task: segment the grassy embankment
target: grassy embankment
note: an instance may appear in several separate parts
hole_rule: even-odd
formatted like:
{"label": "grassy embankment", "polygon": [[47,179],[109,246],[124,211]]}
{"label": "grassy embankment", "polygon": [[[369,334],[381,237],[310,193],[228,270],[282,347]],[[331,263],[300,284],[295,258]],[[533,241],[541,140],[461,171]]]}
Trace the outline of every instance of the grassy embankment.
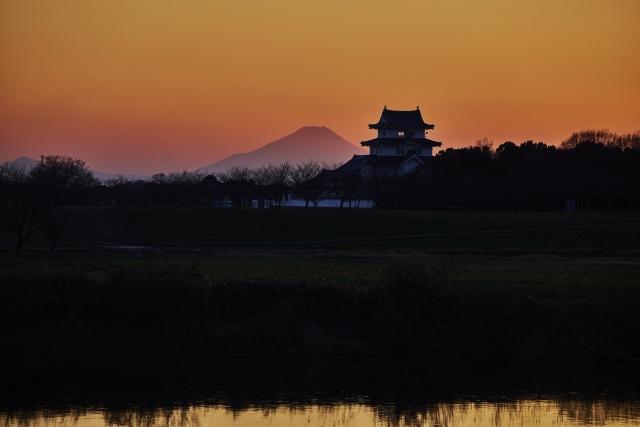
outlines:
{"label": "grassy embankment", "polygon": [[[0,307],[3,341],[0,348],[6,355],[52,355],[86,354],[137,355],[151,352],[274,355],[289,354],[303,357],[319,355],[421,354],[426,356],[549,360],[608,360],[640,357],[640,278],[640,216],[631,214],[583,214],[340,210],[225,211],[165,209],[134,209],[108,210],[80,209],[69,212],[69,228],[61,250],[55,254],[32,250],[14,257],[7,248],[0,261]],[[107,249],[116,245],[143,245],[148,249],[125,251]]]}

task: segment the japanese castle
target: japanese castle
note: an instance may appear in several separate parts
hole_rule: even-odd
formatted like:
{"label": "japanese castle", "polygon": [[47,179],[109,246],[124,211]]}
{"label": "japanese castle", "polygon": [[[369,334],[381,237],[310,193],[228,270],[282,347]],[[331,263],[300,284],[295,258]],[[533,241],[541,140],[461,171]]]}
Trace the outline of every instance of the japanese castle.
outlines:
{"label": "japanese castle", "polygon": [[369,147],[370,152],[370,156],[413,156],[418,157],[432,156],[432,149],[435,147],[440,147],[441,143],[426,138],[427,131],[433,129],[435,125],[425,123],[422,117],[419,107],[414,110],[406,111],[388,110],[385,105],[378,123],[368,125],[370,129],[376,129],[378,132],[377,138],[370,140],[361,142],[362,146]]}
{"label": "japanese castle", "polygon": [[377,138],[361,142],[362,147],[369,147],[369,155],[357,155],[339,169],[352,171],[359,169],[366,174],[367,169],[381,167],[388,169],[392,169],[397,173],[402,174],[411,172],[419,167],[430,166],[434,147],[441,147],[442,143],[428,139],[426,135],[428,130],[434,129],[435,125],[424,123],[419,106],[414,110],[403,111],[387,109],[385,105],[377,124],[369,124],[369,128],[377,130]]}
{"label": "japanese castle", "polygon": [[[425,123],[419,108],[406,111],[386,109],[386,105],[377,123],[369,124],[369,128],[377,131],[377,138],[361,142],[362,147],[369,147],[369,155],[357,155],[335,170],[323,170],[317,177],[312,180],[318,187],[335,195],[340,201],[340,208],[346,202],[350,207],[352,202],[360,203],[363,197],[372,197],[363,192],[363,182],[390,179],[416,171],[430,172],[433,167],[433,148],[442,146],[441,142],[431,140],[426,137],[428,130],[434,129],[435,125]],[[382,203],[379,199],[376,203]]]}

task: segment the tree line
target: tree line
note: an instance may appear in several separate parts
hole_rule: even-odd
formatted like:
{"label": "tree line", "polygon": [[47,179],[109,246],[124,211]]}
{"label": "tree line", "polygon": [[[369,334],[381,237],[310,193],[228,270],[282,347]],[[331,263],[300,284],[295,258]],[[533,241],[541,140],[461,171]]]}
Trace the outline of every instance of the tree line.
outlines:
{"label": "tree line", "polygon": [[287,162],[277,165],[271,164],[255,169],[239,166],[233,167],[224,173],[210,174],[200,171],[180,171],[167,174],[156,174],[147,180],[131,180],[121,175],[101,181],[96,179],[84,161],[69,156],[51,155],[42,157],[41,161],[31,168],[25,165],[7,163],[0,165],[0,232],[13,235],[15,239],[15,252],[19,253],[23,245],[38,231],[48,243],[50,251],[54,251],[68,221],[63,206],[116,206],[121,207],[140,206],[193,207],[210,206],[217,201],[225,207],[244,208],[250,207],[254,199],[262,200],[265,206],[279,206],[294,192],[307,200],[307,204],[313,200],[317,204],[320,195],[314,196],[305,183],[318,175],[323,168],[334,168],[340,165],[327,165],[311,160],[294,165]]}
{"label": "tree line", "polygon": [[542,142],[526,141],[518,145],[508,140],[494,149],[493,142],[485,138],[468,147],[446,149],[425,160],[424,165],[407,174],[399,173],[397,168],[368,164],[365,160],[329,165],[311,160],[294,165],[287,162],[278,165],[270,164],[254,169],[237,165],[222,173],[210,174],[200,171],[184,171],[153,175],[149,180],[132,180],[119,176],[102,181],[97,180],[83,160],[61,155],[45,156],[34,168],[6,163],[0,166],[0,202],[3,232],[15,235],[17,253],[37,228],[41,230],[53,252],[65,225],[65,216],[60,207],[69,205],[202,207],[217,203],[239,209],[251,207],[253,201],[278,208],[291,196],[303,200],[306,207],[317,207],[324,198],[338,200],[340,207],[352,207],[362,200],[377,208],[529,210],[555,210],[564,208],[567,200],[573,200],[577,209],[638,209],[640,196],[640,132],[620,135],[604,130],[575,132],[557,147]]}
{"label": "tree line", "polygon": [[295,165],[288,162],[266,165],[253,169],[246,166],[234,166],[224,172],[213,174],[200,171],[189,171],[185,170],[168,174],[161,173],[153,175],[149,180],[130,180],[122,176],[106,180],[92,190],[96,200],[111,203],[116,206],[143,206],[194,207],[209,206],[215,201],[224,201],[234,208],[248,208],[253,200],[262,200],[266,206],[281,207],[289,196],[294,195],[310,202],[315,200],[306,183],[320,174],[323,169],[336,168],[340,164],[328,164],[310,160]]}
{"label": "tree line", "polygon": [[446,149],[429,158],[424,159],[424,164],[410,173],[400,173],[397,167],[364,163],[359,169],[357,162],[351,162],[334,172],[310,181],[306,185],[316,184],[322,187],[316,190],[323,197],[338,199],[342,208],[364,200],[378,208],[515,210],[539,211],[564,209],[569,207],[577,209],[639,209],[640,203],[640,132],[619,135],[607,130],[588,130],[574,133],[557,147],[530,140],[518,144],[508,140],[495,148],[493,142],[484,138],[467,147]]}
{"label": "tree line", "polygon": [[0,206],[2,210],[2,231],[8,232],[14,235],[16,239],[15,253],[18,253],[23,245],[32,235],[36,229],[41,229],[50,246],[51,251],[54,251],[66,222],[65,216],[58,207],[65,205],[82,205],[90,195],[90,191],[99,183],[87,167],[84,161],[66,156],[53,155],[55,156],[44,156],[36,166],[30,169],[24,165],[6,163],[0,166]]}
{"label": "tree line", "polygon": [[584,131],[576,133],[556,147],[542,142],[526,141],[518,145],[510,141],[505,142],[494,149],[491,141],[484,139],[469,147],[441,151],[434,157],[430,173],[417,172],[398,179],[406,181],[400,186],[406,191],[395,202],[400,205],[427,208],[526,210],[547,210],[564,209],[568,200],[573,202],[577,209],[638,209],[640,200],[640,132],[620,136],[607,131]]}

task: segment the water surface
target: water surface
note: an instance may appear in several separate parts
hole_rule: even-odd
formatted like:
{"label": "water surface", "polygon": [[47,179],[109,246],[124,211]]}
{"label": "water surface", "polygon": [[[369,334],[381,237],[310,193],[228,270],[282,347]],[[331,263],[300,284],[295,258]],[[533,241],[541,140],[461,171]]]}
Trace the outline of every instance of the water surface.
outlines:
{"label": "water surface", "polygon": [[286,404],[272,405],[236,410],[224,405],[205,405],[176,408],[134,409],[78,408],[66,411],[57,411],[44,408],[29,412],[1,413],[2,425],[17,426],[229,426],[351,426],[357,427],[374,426],[482,426],[607,426],[640,425],[640,410],[636,401],[615,402],[604,400],[597,401],[575,400],[523,400],[500,402],[445,402],[418,407],[397,408],[383,405],[375,407],[362,403],[342,403],[329,406],[311,405],[298,407]]}
{"label": "water surface", "polygon": [[74,370],[57,374],[35,370],[9,376],[5,387],[0,391],[0,426],[293,426],[352,426],[356,427],[455,426],[613,426],[640,425],[639,370],[637,366],[511,365],[472,366],[456,364],[419,363],[393,360],[371,363],[339,360],[315,362],[205,362],[177,367],[173,362],[160,369],[154,364],[129,371],[119,369],[114,371]]}

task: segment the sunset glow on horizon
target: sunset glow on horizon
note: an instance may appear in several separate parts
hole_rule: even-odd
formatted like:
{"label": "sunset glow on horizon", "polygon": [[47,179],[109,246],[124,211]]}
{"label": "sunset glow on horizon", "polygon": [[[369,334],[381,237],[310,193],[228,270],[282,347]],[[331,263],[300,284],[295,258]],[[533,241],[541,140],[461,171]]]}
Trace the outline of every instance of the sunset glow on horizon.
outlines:
{"label": "sunset glow on horizon", "polygon": [[367,124],[376,122],[384,105],[397,110],[420,108],[426,122],[436,124],[428,138],[443,142],[443,148],[467,146],[486,136],[497,145],[509,140],[519,143],[530,139],[556,145],[576,130],[606,128],[622,134],[640,129],[640,0],[584,0],[517,2],[494,0],[488,2],[412,0],[398,2],[330,0],[319,2],[245,0],[241,2],[195,0],[188,2],[137,0],[133,2],[89,1],[0,0],[0,163],[24,156],[39,158],[41,154],[63,154],[84,159],[93,171],[147,174],[199,168],[236,153],[250,151],[306,126],[325,126],[357,145],[374,136]]}

